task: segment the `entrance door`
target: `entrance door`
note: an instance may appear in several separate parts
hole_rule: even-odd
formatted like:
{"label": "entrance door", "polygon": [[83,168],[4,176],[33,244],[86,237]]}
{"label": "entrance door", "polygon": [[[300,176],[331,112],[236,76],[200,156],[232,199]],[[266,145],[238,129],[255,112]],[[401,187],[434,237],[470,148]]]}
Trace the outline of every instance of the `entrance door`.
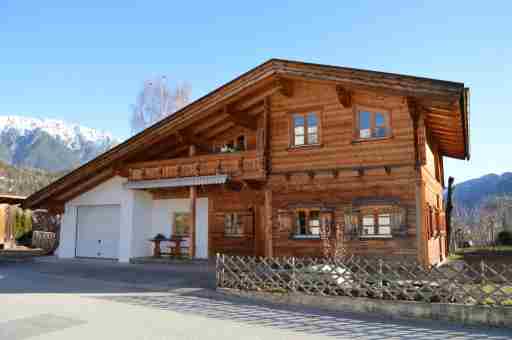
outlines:
{"label": "entrance door", "polygon": [[117,259],[119,251],[120,223],[120,205],[99,205],[97,206],[81,206],[77,208],[77,227],[76,250],[76,257],[82,257],[105,258]]}

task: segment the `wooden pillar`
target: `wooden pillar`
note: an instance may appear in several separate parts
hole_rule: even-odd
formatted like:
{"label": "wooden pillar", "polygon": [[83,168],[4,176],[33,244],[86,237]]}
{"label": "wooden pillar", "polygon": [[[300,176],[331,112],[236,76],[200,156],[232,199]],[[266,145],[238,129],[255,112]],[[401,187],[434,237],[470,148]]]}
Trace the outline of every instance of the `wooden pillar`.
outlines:
{"label": "wooden pillar", "polygon": [[197,188],[194,186],[190,186],[190,239],[190,243],[189,248],[190,256],[193,257],[195,256],[196,234],[196,206],[197,192]]}
{"label": "wooden pillar", "polygon": [[264,100],[263,126],[264,131],[263,136],[263,151],[265,162],[265,168],[266,174],[270,173],[271,169],[271,156],[270,149],[271,151],[270,144],[271,137],[270,124],[270,98],[267,96]]}
{"label": "wooden pillar", "polygon": [[[189,254],[192,258],[195,257],[196,237],[196,212],[197,190],[196,186],[189,186],[190,196],[190,235]],[[196,155],[196,149],[195,145],[190,145],[189,150],[189,156],[192,157]]]}
{"label": "wooden pillar", "polygon": [[264,222],[264,229],[265,233],[264,240],[264,257],[273,257],[273,251],[272,236],[273,228],[272,205],[272,193],[271,189],[267,187],[264,190],[265,203],[264,204],[265,217]]}
{"label": "wooden pillar", "polygon": [[428,241],[426,237],[427,231],[427,226],[425,222],[425,184],[421,177],[421,170],[419,176],[416,180],[416,226],[417,248],[417,258],[418,262],[425,266],[429,265],[428,264]]}

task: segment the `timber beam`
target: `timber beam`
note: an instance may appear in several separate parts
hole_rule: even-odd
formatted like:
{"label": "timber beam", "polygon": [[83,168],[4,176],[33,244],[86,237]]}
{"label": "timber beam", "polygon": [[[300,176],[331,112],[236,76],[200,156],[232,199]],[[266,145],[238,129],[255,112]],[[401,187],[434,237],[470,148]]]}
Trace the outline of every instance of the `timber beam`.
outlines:
{"label": "timber beam", "polygon": [[181,129],[176,132],[176,136],[179,144],[193,145],[203,152],[209,152],[210,148],[208,144],[204,143],[197,135],[190,130],[188,129]]}
{"label": "timber beam", "polygon": [[228,120],[228,122],[222,123],[217,126],[211,128],[208,132],[204,134],[204,138],[208,140],[214,139],[215,137],[224,133],[228,130],[237,125],[231,121]]}
{"label": "timber beam", "polygon": [[113,171],[113,175],[122,177],[127,178],[129,175],[128,167],[124,164],[121,162],[115,162],[113,166],[112,167]]}
{"label": "timber beam", "polygon": [[292,175],[307,175],[310,179],[314,179],[317,175],[322,174],[331,174],[334,178],[338,178],[342,172],[355,172],[361,176],[370,171],[380,169],[384,170],[386,174],[390,174],[393,169],[407,167],[412,167],[415,165],[411,163],[404,163],[400,164],[374,165],[367,166],[363,166],[351,167],[352,166],[342,167],[328,168],[312,170],[293,170],[272,172],[272,175],[277,175],[284,176],[285,180],[290,182]]}
{"label": "timber beam", "polygon": [[407,105],[408,109],[413,125],[414,149],[414,154],[415,158],[416,168],[419,169],[420,165],[420,157],[419,134],[418,132],[420,116],[421,114],[415,99],[411,97],[407,97]]}
{"label": "timber beam", "polygon": [[352,92],[346,88],[340,85],[336,85],[336,91],[338,98],[339,103],[345,108],[350,108],[352,105]]}
{"label": "timber beam", "polygon": [[257,118],[254,116],[249,115],[248,112],[238,111],[238,112],[231,109],[226,105],[224,108],[223,113],[228,116],[228,119],[235,123],[237,125],[253,130],[257,130],[258,125]]}

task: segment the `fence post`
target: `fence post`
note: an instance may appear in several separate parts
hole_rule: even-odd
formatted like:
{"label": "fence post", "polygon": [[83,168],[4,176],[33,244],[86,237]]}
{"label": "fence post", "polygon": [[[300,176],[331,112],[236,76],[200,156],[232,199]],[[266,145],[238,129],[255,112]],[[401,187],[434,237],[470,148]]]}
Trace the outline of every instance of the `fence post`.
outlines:
{"label": "fence post", "polygon": [[383,261],[380,257],[378,263],[379,281],[378,279],[379,296],[382,297],[383,295],[382,289],[383,287]]}
{"label": "fence post", "polygon": [[291,282],[291,288],[292,292],[295,292],[296,290],[296,267],[295,269],[296,264],[295,257],[292,257],[291,260],[292,269]]}
{"label": "fence post", "polygon": [[217,253],[216,260],[216,273],[217,287],[221,288],[222,286],[223,288],[224,274],[224,255],[219,253]]}
{"label": "fence post", "polygon": [[485,271],[486,267],[485,269],[485,264],[484,260],[481,260],[480,264],[481,270],[481,279],[482,283],[485,283],[486,281]]}

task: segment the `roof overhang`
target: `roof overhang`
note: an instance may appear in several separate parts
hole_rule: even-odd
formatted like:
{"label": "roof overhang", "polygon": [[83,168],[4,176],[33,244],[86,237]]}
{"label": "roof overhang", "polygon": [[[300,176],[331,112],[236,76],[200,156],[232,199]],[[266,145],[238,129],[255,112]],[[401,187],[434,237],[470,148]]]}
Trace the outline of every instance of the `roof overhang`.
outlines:
{"label": "roof overhang", "polygon": [[124,184],[125,189],[153,189],[170,188],[183,187],[198,186],[209,185],[222,184],[226,183],[228,179],[228,175],[214,175],[208,176],[187,177],[172,179],[152,180],[130,181]]}
{"label": "roof overhang", "polygon": [[[272,95],[278,91],[286,95],[286,87],[281,80],[298,79],[328,82],[354,90],[367,89],[420,99],[426,102],[432,101],[444,105],[448,103],[460,103],[460,119],[457,124],[446,124],[455,137],[450,135],[446,137],[446,145],[456,145],[453,149],[441,150],[445,156],[460,158],[469,158],[468,92],[464,92],[465,84],[389,73],[276,59],[271,59],[236,78],[186,106],[173,114],[151,126],[44,188],[28,197],[24,203],[25,207],[32,208],[43,207],[52,203],[63,204],[62,194],[71,191],[87,178],[90,182],[101,173],[107,173],[113,176],[122,168],[123,162],[134,154],[144,152],[153,145],[165,141],[168,136],[187,128],[221,110],[242,100],[246,100],[253,104],[255,92],[259,94],[257,99]],[[438,130],[442,132],[445,127],[441,126]],[[66,201],[72,195],[65,195]],[[235,105],[234,109],[242,109]]]}
{"label": "roof overhang", "polygon": [[26,196],[22,196],[6,194],[0,194],[0,204],[10,204],[12,205],[19,204],[23,203],[26,199]]}

